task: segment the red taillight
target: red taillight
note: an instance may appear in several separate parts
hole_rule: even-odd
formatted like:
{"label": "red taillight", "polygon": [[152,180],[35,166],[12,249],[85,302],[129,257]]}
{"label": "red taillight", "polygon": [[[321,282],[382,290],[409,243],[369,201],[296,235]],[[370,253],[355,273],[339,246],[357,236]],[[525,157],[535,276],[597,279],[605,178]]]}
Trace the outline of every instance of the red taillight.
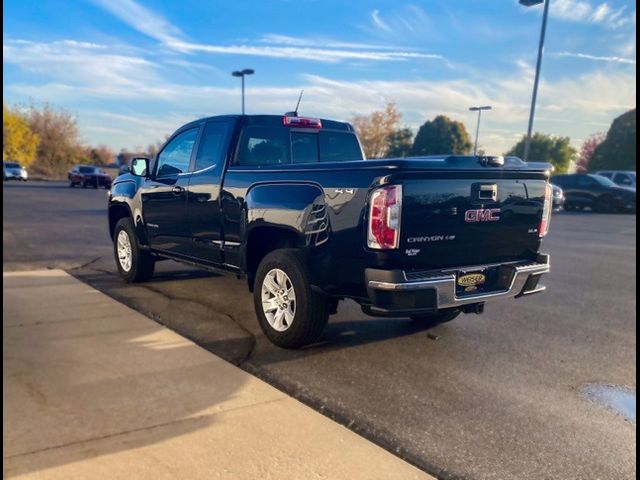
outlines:
{"label": "red taillight", "polygon": [[546,236],[548,232],[552,208],[552,194],[553,190],[551,185],[548,182],[545,186],[544,203],[541,221],[538,230],[540,238]]}
{"label": "red taillight", "polygon": [[303,117],[293,116],[283,116],[283,124],[286,126],[296,127],[303,128],[322,128],[322,124],[320,119],[316,118]]}
{"label": "red taillight", "polygon": [[368,235],[367,242],[369,248],[380,249],[393,249],[398,248],[400,236],[400,223],[402,196],[402,185],[393,185],[381,187],[373,191],[370,201],[369,214]]}

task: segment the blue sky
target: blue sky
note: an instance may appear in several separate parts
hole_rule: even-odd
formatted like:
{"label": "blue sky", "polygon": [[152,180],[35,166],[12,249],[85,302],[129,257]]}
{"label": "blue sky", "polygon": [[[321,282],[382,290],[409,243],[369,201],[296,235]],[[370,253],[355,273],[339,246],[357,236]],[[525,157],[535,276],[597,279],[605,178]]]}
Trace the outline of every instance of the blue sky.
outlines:
{"label": "blue sky", "polygon": [[[10,103],[49,102],[76,113],[85,143],[105,143],[116,150],[151,144],[189,120],[203,116],[238,112],[240,105],[239,81],[229,74],[234,69],[252,67],[257,73],[247,80],[247,113],[282,113],[293,108],[300,88],[305,90],[301,114],[346,120],[382,108],[387,100],[396,101],[404,124],[416,130],[425,120],[442,113],[461,121],[473,132],[476,118],[467,110],[470,105],[491,104],[494,108],[483,117],[480,144],[491,153],[504,153],[526,129],[542,7],[523,8],[516,0],[435,0],[423,2],[377,1],[282,0],[245,2],[116,0],[24,1],[11,0],[3,2],[3,98]],[[552,0],[535,129],[547,133],[570,136],[576,146],[591,133],[605,131],[613,118],[636,105],[636,3],[620,0]]]}

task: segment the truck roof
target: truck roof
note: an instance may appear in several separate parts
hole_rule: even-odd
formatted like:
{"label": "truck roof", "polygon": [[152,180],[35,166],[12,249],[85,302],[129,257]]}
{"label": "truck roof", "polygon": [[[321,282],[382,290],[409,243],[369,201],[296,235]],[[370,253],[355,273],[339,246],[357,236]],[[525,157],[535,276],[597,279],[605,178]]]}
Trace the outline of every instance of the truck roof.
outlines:
{"label": "truck roof", "polygon": [[[284,115],[241,115],[238,114],[234,115],[222,115],[206,117],[193,121],[181,127],[181,129],[198,125],[203,122],[211,120],[234,120],[239,118],[243,118],[247,124],[273,126],[283,126],[283,119]],[[349,123],[320,118],[323,129],[342,130],[342,131],[355,132],[353,128]]]}

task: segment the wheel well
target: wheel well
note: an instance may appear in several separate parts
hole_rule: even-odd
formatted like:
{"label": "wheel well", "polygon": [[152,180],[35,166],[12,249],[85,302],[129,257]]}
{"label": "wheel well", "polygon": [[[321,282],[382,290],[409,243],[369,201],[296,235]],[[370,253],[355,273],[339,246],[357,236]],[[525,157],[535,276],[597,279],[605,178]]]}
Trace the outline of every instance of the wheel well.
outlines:
{"label": "wheel well", "polygon": [[109,209],[109,232],[112,239],[113,239],[114,233],[115,228],[119,220],[126,217],[130,217],[130,213],[128,208],[124,205],[112,205]]}
{"label": "wheel well", "polygon": [[250,233],[246,247],[246,267],[248,286],[252,293],[255,274],[260,263],[265,256],[276,249],[283,248],[294,247],[299,245],[299,238],[293,231],[282,228],[276,227],[256,227]]}

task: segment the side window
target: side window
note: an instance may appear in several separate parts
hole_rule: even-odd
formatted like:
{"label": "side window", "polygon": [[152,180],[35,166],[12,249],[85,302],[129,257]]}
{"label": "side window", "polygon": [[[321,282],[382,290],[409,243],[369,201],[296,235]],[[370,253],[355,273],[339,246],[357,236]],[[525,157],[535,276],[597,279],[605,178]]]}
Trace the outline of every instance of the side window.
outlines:
{"label": "side window", "polygon": [[338,132],[322,131],[319,133],[320,139],[320,162],[334,162],[347,161],[364,160],[363,155],[359,143],[355,134],[344,132]]}
{"label": "side window", "polygon": [[191,155],[194,147],[198,132],[198,128],[192,128],[179,134],[168,143],[159,155],[157,165],[156,176],[160,177],[174,175],[181,173],[187,172],[189,167]]}
{"label": "side window", "polygon": [[307,133],[291,132],[292,152],[292,159],[293,163],[314,163],[318,162],[319,155],[318,146],[318,133]]}
{"label": "side window", "polygon": [[610,172],[603,172],[601,173],[598,174],[607,178],[611,179],[612,175]]}
{"label": "side window", "polygon": [[196,171],[211,167],[218,164],[224,160],[224,156],[228,130],[230,125],[226,122],[210,122],[206,124],[197,153],[195,164]]}
{"label": "side window", "polygon": [[243,131],[240,143],[238,155],[236,163],[240,165],[269,165],[286,164],[290,163],[290,157],[289,130],[281,127],[259,126],[248,126]]}
{"label": "side window", "polygon": [[580,187],[587,187],[592,186],[596,184],[595,180],[594,180],[589,177],[585,175],[580,175],[577,179],[577,185]]}
{"label": "side window", "polygon": [[620,185],[632,185],[633,183],[629,175],[620,173],[615,175],[614,182]]}

